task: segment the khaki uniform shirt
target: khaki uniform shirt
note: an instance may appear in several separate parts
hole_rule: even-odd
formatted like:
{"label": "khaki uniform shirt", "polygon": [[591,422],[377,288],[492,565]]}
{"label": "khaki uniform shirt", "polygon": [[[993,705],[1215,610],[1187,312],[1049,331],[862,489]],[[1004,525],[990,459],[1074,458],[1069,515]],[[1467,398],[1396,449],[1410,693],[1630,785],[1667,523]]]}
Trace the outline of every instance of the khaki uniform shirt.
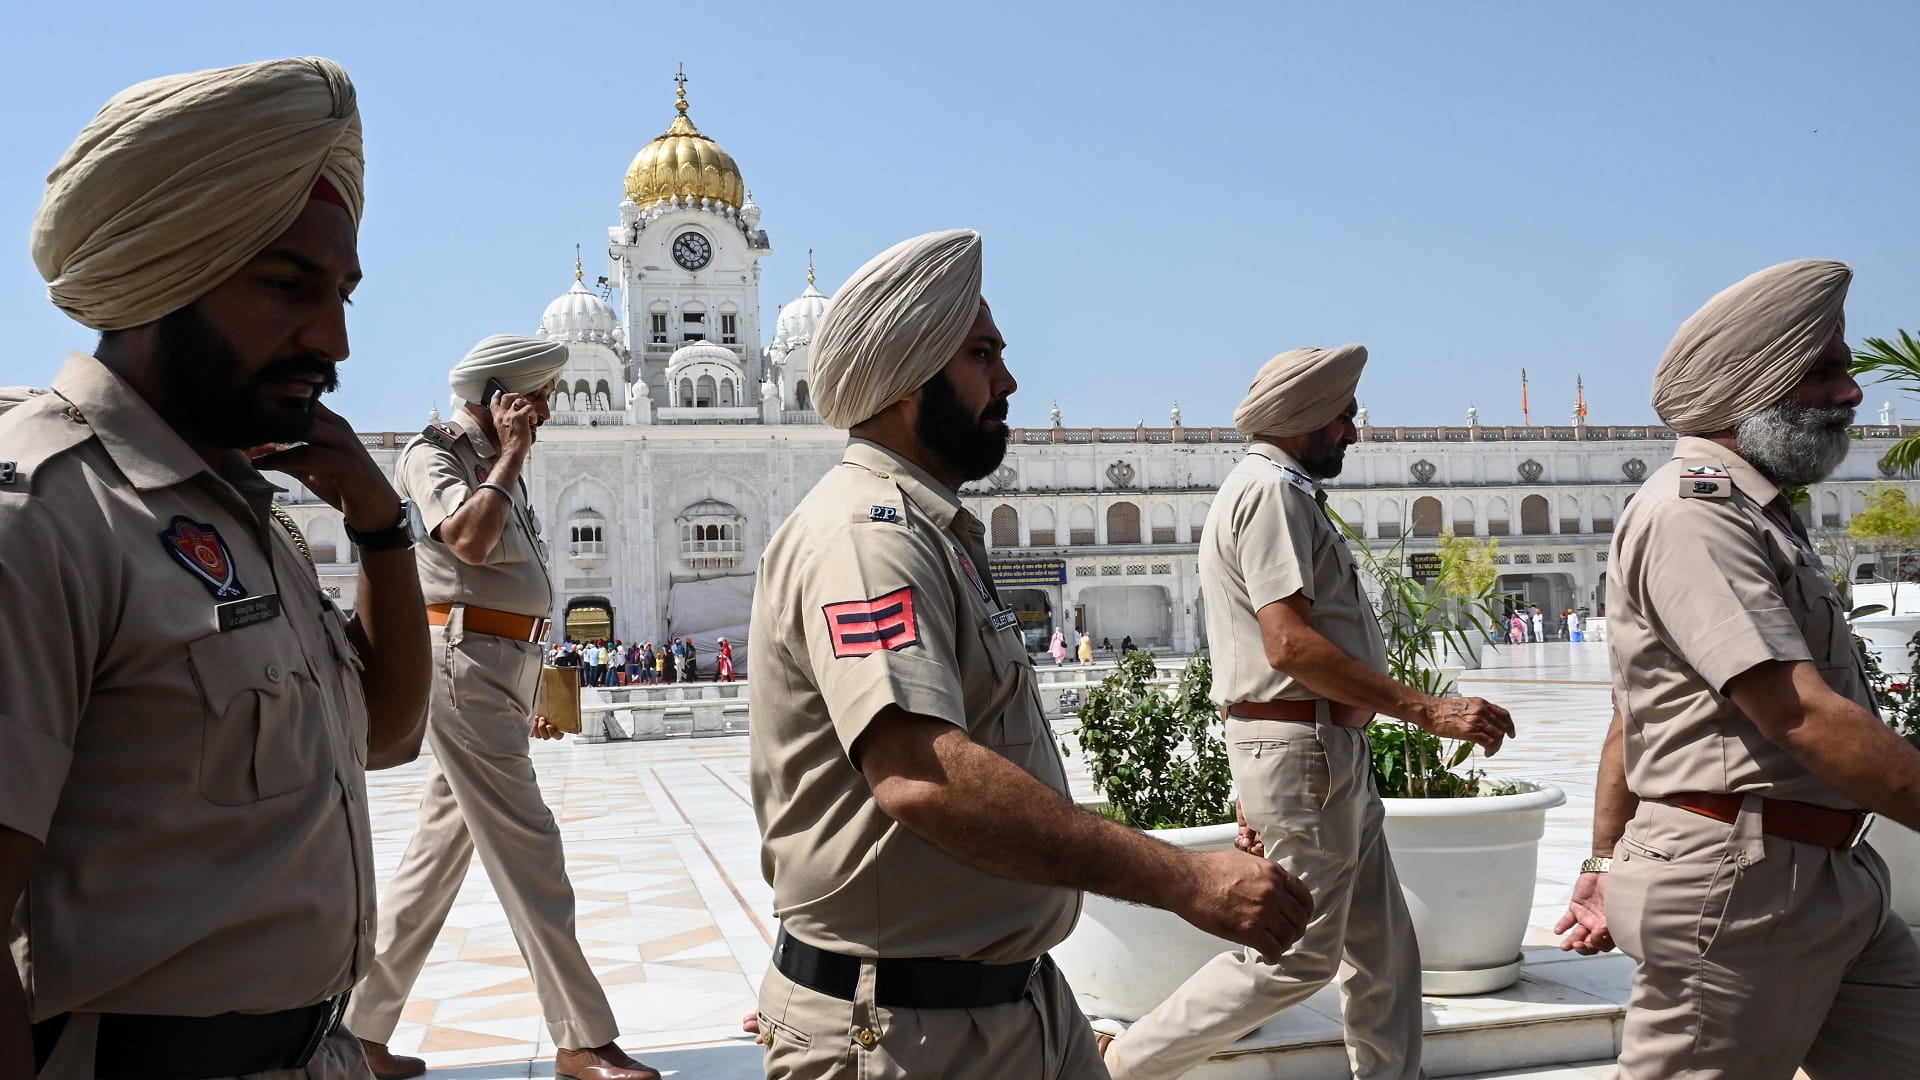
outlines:
{"label": "khaki uniform shirt", "polygon": [[752,794],[762,837],[762,871],[774,888],[775,912],[793,936],[821,948],[865,956],[926,957],[1005,963],[1033,959],[1066,937],[1079,913],[1079,892],[1003,879],[947,855],[888,817],[876,803],[849,750],[886,705],[953,724],[1064,795],[1068,790],[1061,759],[1042,710],[1029,658],[1010,614],[997,630],[994,615],[1005,608],[988,577],[983,525],[963,508],[955,493],[880,445],[855,438],[838,466],[819,482],[776,532],[760,564],[751,624]]}
{"label": "khaki uniform shirt", "polygon": [[1209,509],[1199,547],[1199,569],[1213,669],[1212,697],[1217,705],[1319,697],[1295,679],[1270,665],[1257,615],[1261,608],[1300,592],[1312,605],[1308,625],[1352,658],[1376,670],[1386,671],[1385,644],[1346,540],[1323,509],[1321,489],[1288,454],[1269,443],[1257,442],[1228,476]]}
{"label": "khaki uniform shirt", "polygon": [[512,513],[483,565],[470,565],[459,560],[437,536],[440,525],[474,494],[497,460],[499,454],[478,425],[464,410],[447,423],[408,442],[396,466],[396,486],[402,496],[414,500],[427,535],[415,549],[425,603],[460,603],[536,617],[549,616],[553,594],[547,564],[548,552],[522,480],[514,485]]}
{"label": "khaki uniform shirt", "polygon": [[[1609,558],[1607,626],[1616,696],[1623,713],[1625,767],[1629,789],[1645,800],[1685,792],[1754,793],[1844,809],[1856,805],[1824,783],[1757,730],[1724,692],[1731,679],[1764,662],[1811,660],[1834,691],[1874,710],[1839,596],[1799,522],[1777,488],[1737,454],[1705,438],[1679,438],[1673,459],[1649,477],[1621,517]],[[1685,497],[1698,488],[1716,497]]]}
{"label": "khaki uniform shirt", "polygon": [[[69,1011],[196,1015],[283,1010],[320,1001],[351,988],[368,966],[375,894],[363,773],[369,721],[344,616],[321,593],[315,571],[268,512],[273,487],[235,451],[212,471],[131,388],[91,356],[73,354],[49,392],[0,416],[0,458],[15,461],[14,479],[0,485],[0,685],[0,822],[46,844],[11,921],[11,947],[37,1020]],[[222,603],[270,594],[279,597],[280,614],[250,622]]]}

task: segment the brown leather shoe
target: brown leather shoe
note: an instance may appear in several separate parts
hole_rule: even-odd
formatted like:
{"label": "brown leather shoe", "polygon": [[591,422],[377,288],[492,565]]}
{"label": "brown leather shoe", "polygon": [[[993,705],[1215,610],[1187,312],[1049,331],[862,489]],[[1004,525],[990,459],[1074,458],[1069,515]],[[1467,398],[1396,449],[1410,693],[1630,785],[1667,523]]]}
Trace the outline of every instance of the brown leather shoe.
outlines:
{"label": "brown leather shoe", "polygon": [[613,1042],[600,1047],[584,1049],[559,1049],[555,1059],[555,1074],[563,1080],[663,1080],[659,1072],[632,1058]]}
{"label": "brown leather shoe", "polygon": [[420,1075],[426,1071],[426,1062],[418,1057],[392,1055],[385,1044],[359,1039],[370,1070],[378,1080],[406,1080]]}

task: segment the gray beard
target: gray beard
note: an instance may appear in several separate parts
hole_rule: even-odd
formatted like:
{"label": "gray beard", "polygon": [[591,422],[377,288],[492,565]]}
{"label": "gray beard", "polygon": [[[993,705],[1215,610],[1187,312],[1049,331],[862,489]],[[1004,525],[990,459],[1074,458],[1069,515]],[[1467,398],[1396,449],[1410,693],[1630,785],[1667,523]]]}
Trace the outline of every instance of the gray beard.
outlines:
{"label": "gray beard", "polygon": [[1821,481],[1838,468],[1848,454],[1852,440],[1847,428],[1853,421],[1854,409],[1838,406],[1812,406],[1782,402],[1738,422],[1735,431],[1741,456],[1778,486],[1804,486]]}

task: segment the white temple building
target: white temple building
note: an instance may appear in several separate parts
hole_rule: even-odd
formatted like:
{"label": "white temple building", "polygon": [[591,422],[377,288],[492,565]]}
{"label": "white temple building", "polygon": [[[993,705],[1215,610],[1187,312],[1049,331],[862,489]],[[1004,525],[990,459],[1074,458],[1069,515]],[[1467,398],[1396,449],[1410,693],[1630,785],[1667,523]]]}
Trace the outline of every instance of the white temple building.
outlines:
{"label": "white temple building", "polygon": [[[537,335],[569,343],[570,356],[526,476],[546,532],[556,587],[555,636],[642,641],[691,636],[708,651],[717,635],[732,640],[743,667],[750,663],[746,633],[754,569],[774,530],[819,478],[839,461],[846,435],[821,425],[812,409],[809,345],[828,300],[809,269],[804,291],[781,308],[769,337],[762,334],[759,260],[773,250],[735,159],[693,125],[682,77],[671,125],[633,158],[608,236],[609,273],[597,291],[577,263],[573,283],[539,316]],[[1030,648],[1040,651],[1055,625],[1183,653],[1205,645],[1196,543],[1212,496],[1245,447],[1231,427],[1188,426],[1175,404],[1165,426],[1068,427],[1056,404],[1049,428],[1016,430],[1004,466],[961,494],[988,528],[995,579],[1021,613]],[[1555,615],[1568,607],[1604,610],[1607,549],[1614,522],[1643,477],[1670,457],[1673,434],[1662,428],[1589,426],[1582,415],[1565,427],[1488,427],[1471,408],[1462,426],[1374,427],[1361,412],[1362,439],[1329,489],[1329,507],[1378,547],[1406,538],[1408,551],[1431,550],[1439,533],[1500,538],[1501,592]],[[1811,527],[1838,529],[1863,508],[1882,454],[1903,431],[1884,409],[1833,478],[1811,490]],[[356,571],[337,513],[296,486],[286,505],[309,537],[327,589],[351,604]],[[388,467],[414,431],[362,435],[377,460]]]}

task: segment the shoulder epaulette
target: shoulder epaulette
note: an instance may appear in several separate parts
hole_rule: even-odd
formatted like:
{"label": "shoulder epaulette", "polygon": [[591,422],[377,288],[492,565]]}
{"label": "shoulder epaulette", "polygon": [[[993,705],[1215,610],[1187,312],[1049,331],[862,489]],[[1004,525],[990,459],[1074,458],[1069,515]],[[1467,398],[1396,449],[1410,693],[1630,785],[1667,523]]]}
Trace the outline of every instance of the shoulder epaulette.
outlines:
{"label": "shoulder epaulette", "polygon": [[1723,465],[1715,462],[1684,462],[1680,474],[1680,497],[1687,498],[1724,499],[1731,497],[1733,487],[1731,475]]}
{"label": "shoulder epaulette", "polygon": [[7,430],[5,439],[13,458],[0,460],[0,491],[26,492],[31,490],[33,472],[52,459],[93,439],[94,432],[79,409],[57,394],[34,388],[3,388],[0,393],[6,399],[0,406],[0,423]]}
{"label": "shoulder epaulette", "polygon": [[458,432],[450,428],[437,424],[429,424],[421,431],[421,438],[434,446],[451,451],[460,439],[465,437],[463,432]]}

